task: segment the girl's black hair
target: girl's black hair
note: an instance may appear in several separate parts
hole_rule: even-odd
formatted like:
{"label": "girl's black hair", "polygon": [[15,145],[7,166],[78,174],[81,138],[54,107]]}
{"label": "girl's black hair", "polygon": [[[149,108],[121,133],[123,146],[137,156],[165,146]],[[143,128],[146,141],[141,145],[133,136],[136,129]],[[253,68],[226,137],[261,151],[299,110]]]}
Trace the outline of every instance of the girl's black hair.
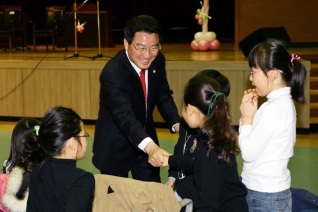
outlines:
{"label": "girl's black hair", "polygon": [[[68,139],[72,137],[76,137],[82,130],[81,124],[82,120],[78,114],[71,109],[63,107],[55,107],[48,110],[44,116],[41,122],[40,127],[38,131],[34,130],[26,135],[23,139],[25,140],[26,148],[23,159],[31,161],[29,165],[31,168],[35,165],[40,163],[51,157],[60,155],[64,146]],[[79,139],[76,140],[81,144]]]}
{"label": "girl's black hair", "polygon": [[284,41],[278,40],[273,38],[269,38],[263,42],[256,45],[250,52],[248,57],[249,67],[252,68],[258,68],[262,69],[264,73],[266,73],[271,70],[281,70],[283,79],[288,87],[291,87],[291,95],[294,100],[302,104],[306,103],[304,92],[304,85],[306,78],[307,73],[305,67],[302,62],[297,59],[292,60],[292,55],[290,54]]}
{"label": "girl's black hair", "polygon": [[197,73],[195,76],[200,76],[209,77],[216,80],[220,85],[222,91],[226,97],[230,94],[230,84],[228,78],[216,70],[212,69],[206,69]]}
{"label": "girl's black hair", "polygon": [[27,161],[20,160],[21,156],[21,155],[24,151],[25,145],[24,146],[23,136],[28,133],[34,131],[34,127],[37,125],[40,125],[40,121],[36,119],[32,118],[23,118],[18,121],[18,122],[14,128],[12,134],[11,138],[10,153],[9,157],[3,171],[4,173],[11,172],[12,168],[18,166],[22,167],[26,171],[28,167],[28,161],[26,160]]}
{"label": "girl's black hair", "polygon": [[[225,162],[227,166],[231,166],[230,154],[236,154],[240,153],[237,141],[237,137],[236,132],[232,123],[231,117],[229,112],[229,108],[225,98],[222,95],[212,99],[212,105],[210,110],[209,109],[210,102],[213,95],[217,92],[221,92],[221,87],[217,81],[208,77],[196,76],[189,80],[188,84],[185,86],[183,98],[183,104],[186,105],[190,104],[194,106],[200,110],[200,112],[206,115],[206,117],[202,126],[200,125],[201,137],[207,141],[206,145],[206,149],[207,155],[209,158],[209,153],[212,149],[219,153],[218,156],[218,162]],[[221,147],[221,151],[218,150],[220,145]],[[209,115],[207,115],[209,110]]]}
{"label": "girl's black hair", "polygon": [[10,173],[14,167],[23,170],[23,176],[20,188],[15,195],[19,199],[24,199],[27,190],[29,186],[29,176],[30,172],[29,170],[31,162],[31,158],[27,157],[23,157],[26,151],[25,146],[26,148],[25,142],[23,138],[25,135],[34,131],[34,127],[40,124],[39,120],[32,118],[21,118],[18,122],[14,128],[12,134],[11,139],[10,154],[5,167],[4,168],[4,173]]}

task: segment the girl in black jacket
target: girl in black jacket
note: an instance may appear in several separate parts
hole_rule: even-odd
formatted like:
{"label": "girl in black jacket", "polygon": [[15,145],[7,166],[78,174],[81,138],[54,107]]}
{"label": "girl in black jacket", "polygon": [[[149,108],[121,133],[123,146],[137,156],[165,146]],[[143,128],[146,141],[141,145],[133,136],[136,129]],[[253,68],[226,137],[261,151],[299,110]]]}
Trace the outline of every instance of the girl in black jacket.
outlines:
{"label": "girl in black jacket", "polygon": [[246,200],[247,189],[240,180],[237,169],[236,156],[240,151],[238,147],[236,131],[233,127],[226,100],[225,94],[221,92],[221,88],[218,82],[210,78],[200,76],[196,76],[189,81],[184,90],[182,115],[184,120],[186,121],[190,128],[198,128],[197,134],[199,135],[197,142],[192,145],[190,149],[195,150],[193,157],[177,156],[172,155],[165,162],[164,166],[177,167],[185,171],[193,172],[195,194],[193,198],[194,205],[196,212],[213,211],[229,211],[233,212],[237,211],[244,212],[248,211]]}

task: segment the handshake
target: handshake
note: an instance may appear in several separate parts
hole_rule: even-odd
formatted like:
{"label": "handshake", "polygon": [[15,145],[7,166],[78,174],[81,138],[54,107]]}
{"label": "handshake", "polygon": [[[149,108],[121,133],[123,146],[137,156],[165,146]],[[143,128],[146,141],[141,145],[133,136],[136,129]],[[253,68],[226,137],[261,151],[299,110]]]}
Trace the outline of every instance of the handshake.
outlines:
{"label": "handshake", "polygon": [[[152,141],[147,144],[144,150],[148,155],[148,161],[152,166],[157,167],[165,167],[169,165],[168,162],[169,157],[171,154],[161,148],[156,144]],[[173,126],[173,130],[178,133],[179,133],[179,128],[180,124],[178,123]]]}
{"label": "handshake", "polygon": [[165,167],[169,165],[168,162],[169,157],[171,154],[166,151],[158,146],[153,142],[149,142],[145,148],[145,151],[148,155],[148,161],[152,166],[157,167]]}

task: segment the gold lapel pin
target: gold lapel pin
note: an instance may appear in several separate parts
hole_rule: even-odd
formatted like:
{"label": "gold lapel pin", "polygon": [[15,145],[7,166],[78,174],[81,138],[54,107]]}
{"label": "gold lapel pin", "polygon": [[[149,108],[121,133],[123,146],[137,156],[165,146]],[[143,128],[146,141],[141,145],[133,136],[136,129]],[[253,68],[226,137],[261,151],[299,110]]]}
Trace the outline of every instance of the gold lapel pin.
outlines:
{"label": "gold lapel pin", "polygon": [[153,73],[156,73],[156,70],[153,70]]}

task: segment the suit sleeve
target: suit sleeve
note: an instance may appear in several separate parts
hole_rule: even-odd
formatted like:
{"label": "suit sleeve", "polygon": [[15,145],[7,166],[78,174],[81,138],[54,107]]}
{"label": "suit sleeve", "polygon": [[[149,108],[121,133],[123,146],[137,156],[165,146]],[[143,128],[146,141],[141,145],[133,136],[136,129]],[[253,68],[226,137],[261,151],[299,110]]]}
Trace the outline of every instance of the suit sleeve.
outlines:
{"label": "suit sleeve", "polygon": [[[175,146],[174,149],[174,156],[181,156],[183,155],[183,151],[184,139],[186,129],[185,125],[183,121],[181,121],[180,124],[180,129],[178,141]],[[177,178],[178,167],[169,166],[169,175],[167,176],[174,177],[176,180]]]}
{"label": "suit sleeve", "polygon": [[161,54],[157,56],[162,59],[163,67],[163,77],[162,77],[160,85],[161,85],[160,92],[157,99],[156,104],[161,115],[167,124],[171,132],[174,133],[172,130],[172,126],[177,123],[180,123],[180,118],[178,114],[178,111],[173,98],[172,96],[173,92],[170,88],[170,87],[167,80],[166,73],[165,64],[165,60],[164,56]]}
{"label": "suit sleeve", "polygon": [[176,168],[184,170],[184,171],[193,172],[193,157],[188,157],[180,155],[172,155],[171,157],[170,155],[168,162],[170,167],[176,167]]}
{"label": "suit sleeve", "polygon": [[[176,179],[178,176],[177,177],[178,167],[173,166],[169,166],[168,177],[174,177]],[[180,138],[180,136],[177,143],[175,146],[174,151],[174,155],[177,156],[182,156],[182,152],[180,155],[180,148],[182,148]]]}

